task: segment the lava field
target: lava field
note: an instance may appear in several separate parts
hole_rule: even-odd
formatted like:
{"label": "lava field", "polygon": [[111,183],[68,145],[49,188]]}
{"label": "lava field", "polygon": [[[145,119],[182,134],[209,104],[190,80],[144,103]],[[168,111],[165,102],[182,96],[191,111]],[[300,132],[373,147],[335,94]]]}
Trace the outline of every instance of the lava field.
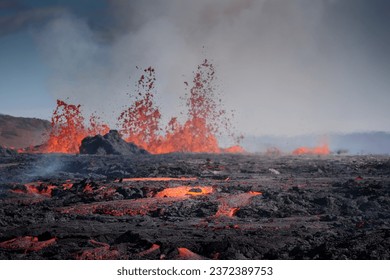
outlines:
{"label": "lava field", "polygon": [[226,154],[195,154],[173,153],[164,155],[143,155],[125,156],[103,155],[27,154],[8,154],[0,157],[0,259],[390,259],[390,156],[305,155],[297,156],[278,156]]}

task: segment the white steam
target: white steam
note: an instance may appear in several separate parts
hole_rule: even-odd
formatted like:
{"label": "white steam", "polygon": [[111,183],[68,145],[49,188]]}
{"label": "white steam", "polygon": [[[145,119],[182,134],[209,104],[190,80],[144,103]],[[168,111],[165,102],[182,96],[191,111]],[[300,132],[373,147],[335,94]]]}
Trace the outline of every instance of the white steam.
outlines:
{"label": "white steam", "polygon": [[210,58],[216,66],[220,87],[224,94],[226,107],[236,111],[236,125],[243,134],[262,135],[295,135],[307,133],[324,133],[336,131],[390,130],[388,110],[390,104],[389,85],[362,48],[343,47],[343,37],[334,35],[324,14],[333,1],[317,1],[299,0],[289,1],[267,0],[253,1],[249,0],[187,1],[168,1],[112,1],[109,11],[112,21],[106,29],[97,31],[90,27],[86,20],[67,14],[51,21],[37,36],[44,55],[53,70],[49,91],[57,98],[69,97],[71,102],[82,104],[87,112],[105,112],[104,118],[113,121],[125,103],[129,103],[126,93],[132,91],[134,83],[138,76],[135,66],[145,67],[152,66],[157,70],[158,101],[166,119],[181,112],[179,97],[184,95],[184,81],[192,81],[192,72],[204,58]]}

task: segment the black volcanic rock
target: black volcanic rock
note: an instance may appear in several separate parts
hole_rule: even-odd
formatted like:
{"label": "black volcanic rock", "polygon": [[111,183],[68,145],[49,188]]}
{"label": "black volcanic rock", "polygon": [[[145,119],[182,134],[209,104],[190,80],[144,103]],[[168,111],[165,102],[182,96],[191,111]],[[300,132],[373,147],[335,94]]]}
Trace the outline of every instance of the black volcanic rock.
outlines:
{"label": "black volcanic rock", "polygon": [[[71,154],[33,154],[21,153],[14,157],[0,157],[0,260],[25,259],[137,259],[164,259],[203,258],[224,260],[229,259],[291,259],[342,259],[359,260],[390,259],[390,156],[278,156],[218,154],[176,153],[148,156],[123,156],[119,155],[83,156]],[[210,178],[209,172],[222,170],[229,174],[229,180],[221,178]],[[272,168],[281,172],[277,177],[268,171]],[[212,188],[210,193],[199,192],[203,187]],[[180,192],[184,186],[188,190],[186,194]],[[172,191],[178,186],[179,193]]]}
{"label": "black volcanic rock", "polygon": [[83,139],[80,148],[80,154],[86,154],[109,155],[123,155],[146,154],[150,154],[145,150],[132,143],[129,143],[123,140],[117,130],[111,130],[106,134],[104,136],[98,135],[91,137],[87,137]]}
{"label": "black volcanic rock", "polygon": [[0,156],[12,156],[17,154],[17,152],[16,151],[12,149],[6,148],[0,146]]}

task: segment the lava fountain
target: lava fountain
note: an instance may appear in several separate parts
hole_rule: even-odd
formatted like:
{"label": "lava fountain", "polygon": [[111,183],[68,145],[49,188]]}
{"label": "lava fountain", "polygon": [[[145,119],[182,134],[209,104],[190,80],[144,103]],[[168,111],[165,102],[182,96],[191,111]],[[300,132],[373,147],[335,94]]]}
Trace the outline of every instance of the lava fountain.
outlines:
{"label": "lava fountain", "polygon": [[[127,142],[131,142],[153,154],[176,152],[240,153],[245,151],[239,144],[225,149],[219,147],[217,136],[227,133],[238,144],[242,137],[236,137],[232,130],[230,115],[222,106],[220,96],[216,93],[215,78],[215,67],[206,60],[201,64],[197,66],[189,93],[185,96],[187,112],[183,114],[188,118],[182,123],[176,117],[172,117],[167,126],[163,129],[161,125],[161,114],[154,100],[156,94],[155,83],[156,79],[155,70],[151,67],[144,69],[138,81],[131,105],[122,111],[117,119],[121,134]],[[43,152],[78,153],[82,139],[88,136],[107,133],[110,128],[101,122],[99,117],[92,115],[87,126],[81,111],[81,105],[69,104],[61,100],[57,100],[57,107],[53,114],[49,139]]]}
{"label": "lava fountain", "polygon": [[97,115],[92,115],[89,120],[89,126],[85,126],[85,120],[81,111],[81,105],[77,105],[69,104],[61,100],[57,100],[57,106],[51,118],[51,129],[48,141],[45,146],[44,151],[50,153],[56,152],[61,153],[78,153],[81,142],[84,138],[90,135],[104,134],[108,132],[109,128],[107,125],[100,123],[100,119]]}
{"label": "lava fountain", "polygon": [[305,154],[314,155],[328,155],[330,152],[328,144],[325,144],[318,146],[310,148],[311,147],[300,147],[296,149],[291,153],[294,155],[301,155]]}

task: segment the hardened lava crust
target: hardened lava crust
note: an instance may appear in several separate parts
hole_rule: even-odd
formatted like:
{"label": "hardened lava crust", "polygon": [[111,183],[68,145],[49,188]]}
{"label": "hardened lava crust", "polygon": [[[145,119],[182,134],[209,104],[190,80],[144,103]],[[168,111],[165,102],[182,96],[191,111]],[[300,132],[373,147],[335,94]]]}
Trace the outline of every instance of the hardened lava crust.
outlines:
{"label": "hardened lava crust", "polygon": [[241,259],[390,259],[390,156],[384,156],[311,155],[289,156],[273,156],[242,154],[193,154],[175,153],[163,155],[140,154],[127,156],[101,155],[27,154],[4,153],[0,158],[0,259]]}

